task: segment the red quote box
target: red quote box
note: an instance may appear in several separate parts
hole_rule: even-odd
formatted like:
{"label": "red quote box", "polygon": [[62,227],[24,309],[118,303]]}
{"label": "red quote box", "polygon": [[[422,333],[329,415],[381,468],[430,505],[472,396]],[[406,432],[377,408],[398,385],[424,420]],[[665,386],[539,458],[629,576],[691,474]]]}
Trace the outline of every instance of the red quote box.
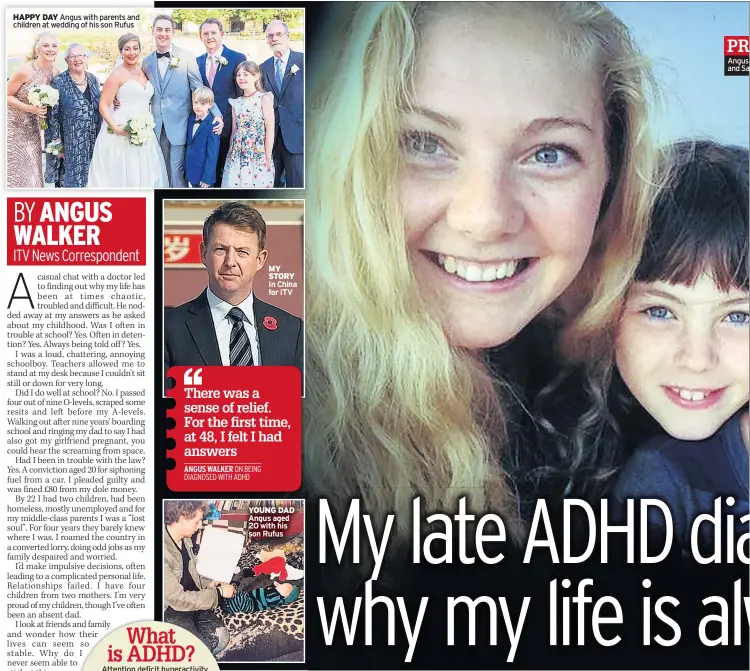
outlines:
{"label": "red quote box", "polygon": [[175,447],[167,451],[167,457],[175,460],[176,467],[167,471],[167,485],[171,491],[296,491],[301,485],[301,372],[294,366],[252,366],[246,367],[216,366],[198,367],[174,366],[166,373],[176,381],[176,386],[167,392],[167,396],[175,399],[176,406],[167,413],[175,422],[175,428],[168,431],[168,437],[175,440]]}
{"label": "red quote box", "polygon": [[146,198],[96,198],[7,198],[7,265],[88,266],[146,266]]}

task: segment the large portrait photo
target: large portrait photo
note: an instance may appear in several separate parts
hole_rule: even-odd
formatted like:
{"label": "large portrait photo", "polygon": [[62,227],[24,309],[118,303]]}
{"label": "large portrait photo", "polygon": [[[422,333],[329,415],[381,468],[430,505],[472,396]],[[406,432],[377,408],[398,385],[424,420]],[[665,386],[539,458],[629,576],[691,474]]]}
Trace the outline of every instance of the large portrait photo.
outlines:
{"label": "large portrait photo", "polygon": [[[748,415],[748,79],[729,68],[725,53],[748,29],[748,4],[727,2],[393,2],[332,5],[325,29],[342,39],[326,44],[311,80],[308,217],[307,316],[304,483],[308,499],[324,499],[341,526],[356,502],[379,526],[393,521],[384,591],[417,599],[465,593],[489,603],[499,597],[550,604],[549,583],[557,575],[573,578],[577,567],[560,567],[555,546],[595,548],[578,580],[595,580],[638,616],[645,575],[654,600],[666,594],[686,604],[700,604],[704,585],[727,597],[732,566],[708,580],[700,558],[722,544],[719,525],[691,526],[711,513],[738,539],[747,533],[749,424]],[[495,645],[495,619],[471,614],[470,635],[454,642],[439,623],[422,632],[412,663],[425,668],[499,668],[508,648]],[[515,664],[521,668],[648,668],[660,664],[636,631],[625,634],[613,657],[568,657],[544,636],[544,613],[521,642]],[[647,574],[617,563],[626,553],[598,551],[612,541],[594,520],[624,520],[660,540],[668,531],[672,563],[652,561]],[[475,520],[488,512],[503,520],[503,554],[481,562],[451,556],[451,542],[465,537],[450,524],[463,518],[463,504]],[[684,639],[668,662],[682,668],[729,668],[731,651],[698,647],[692,612],[681,612]],[[420,530],[445,518],[448,551],[428,563],[453,564],[452,571],[427,565],[416,555],[408,573],[403,562]],[[388,669],[411,655],[405,644],[391,655],[382,645],[372,665]],[[646,498],[663,504],[654,515],[636,522],[633,501]],[[351,566],[350,605],[372,567]],[[591,523],[567,524],[571,502],[590,512]],[[329,583],[329,610],[344,580],[340,569]],[[624,650],[642,658],[617,657]]]}
{"label": "large portrait photo", "polygon": [[108,189],[195,188],[303,188],[304,182],[304,9],[273,8],[216,9],[145,9],[109,10],[72,9],[51,14],[36,9],[10,10],[6,13],[7,188],[104,188]]}

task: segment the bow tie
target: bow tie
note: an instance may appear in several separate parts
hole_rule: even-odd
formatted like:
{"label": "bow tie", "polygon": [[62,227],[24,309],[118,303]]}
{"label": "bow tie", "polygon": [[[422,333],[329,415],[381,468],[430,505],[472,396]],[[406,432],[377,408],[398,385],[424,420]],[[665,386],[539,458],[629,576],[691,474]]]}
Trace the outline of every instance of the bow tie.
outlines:
{"label": "bow tie", "polygon": [[166,57],[169,58],[170,56],[170,52],[163,52],[165,53],[156,52],[157,59],[158,58]]}

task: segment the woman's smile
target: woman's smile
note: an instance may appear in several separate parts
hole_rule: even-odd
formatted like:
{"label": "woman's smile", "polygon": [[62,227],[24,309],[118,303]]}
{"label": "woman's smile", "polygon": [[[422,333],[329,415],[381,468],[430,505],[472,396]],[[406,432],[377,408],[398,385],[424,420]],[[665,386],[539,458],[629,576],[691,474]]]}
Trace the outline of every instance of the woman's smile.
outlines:
{"label": "woman's smile", "polygon": [[434,261],[447,273],[451,275],[456,275],[466,281],[474,283],[481,282],[488,283],[513,278],[528,268],[530,259],[513,259],[502,261],[480,261],[442,254],[428,254],[428,258]]}

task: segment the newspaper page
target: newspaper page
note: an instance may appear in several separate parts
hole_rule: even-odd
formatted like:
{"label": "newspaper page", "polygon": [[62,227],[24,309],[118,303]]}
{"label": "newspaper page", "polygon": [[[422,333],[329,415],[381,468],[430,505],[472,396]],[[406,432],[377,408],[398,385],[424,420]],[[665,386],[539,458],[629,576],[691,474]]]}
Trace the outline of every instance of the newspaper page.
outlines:
{"label": "newspaper page", "polygon": [[239,3],[61,3],[4,4],[5,81],[3,286],[2,594],[5,623],[0,640],[2,668],[143,671],[279,668],[746,668],[750,635],[748,473],[748,152],[750,129],[748,4],[731,2]]}

